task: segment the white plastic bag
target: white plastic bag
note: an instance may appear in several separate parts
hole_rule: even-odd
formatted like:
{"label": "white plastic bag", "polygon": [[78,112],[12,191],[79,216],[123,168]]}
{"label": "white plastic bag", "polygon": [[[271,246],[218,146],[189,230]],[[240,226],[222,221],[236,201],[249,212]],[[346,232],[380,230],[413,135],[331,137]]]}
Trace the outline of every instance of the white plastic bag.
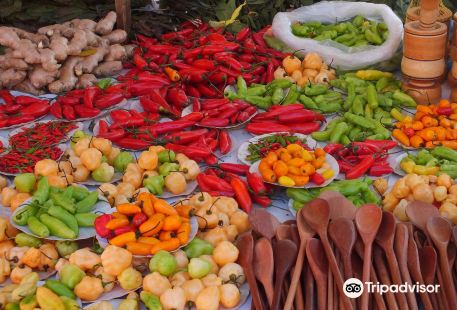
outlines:
{"label": "white plastic bag", "polygon": [[[305,6],[290,12],[285,12],[276,14],[272,24],[272,28],[274,36],[282,41],[293,50],[302,50],[302,52],[318,52],[327,63],[331,63],[333,67],[343,70],[354,70],[391,59],[399,47],[403,36],[403,23],[393,11],[387,5],[362,2],[323,1],[313,5]],[[389,30],[389,35],[387,40],[380,46],[348,47],[331,40],[320,41],[296,36],[291,32],[291,25],[295,22],[319,21],[325,24],[346,21],[357,15],[361,15],[368,19],[372,20],[383,21],[387,26]]]}

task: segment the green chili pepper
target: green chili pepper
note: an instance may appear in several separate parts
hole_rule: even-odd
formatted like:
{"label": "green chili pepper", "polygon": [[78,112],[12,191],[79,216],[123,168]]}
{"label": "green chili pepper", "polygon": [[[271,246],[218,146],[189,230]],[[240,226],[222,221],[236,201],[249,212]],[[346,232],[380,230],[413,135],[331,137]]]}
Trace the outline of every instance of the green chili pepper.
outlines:
{"label": "green chili pepper", "polygon": [[259,96],[246,96],[245,99],[248,102],[262,109],[267,110],[272,104],[271,96],[267,96],[263,97]]}
{"label": "green chili pepper", "polygon": [[338,143],[340,142],[340,138],[345,134],[348,128],[348,126],[346,122],[342,122],[338,124],[337,124],[333,130],[331,132],[329,142],[334,143]]}
{"label": "green chili pepper", "polygon": [[343,108],[345,111],[349,110],[352,106],[356,95],[355,90],[355,84],[352,84],[352,83],[348,85],[348,94],[344,102]]}
{"label": "green chili pepper", "polygon": [[340,143],[344,144],[342,145],[347,145],[351,143],[351,141],[348,137],[347,135],[343,135],[340,139]]}
{"label": "green chili pepper", "polygon": [[76,300],[69,298],[65,296],[60,296],[60,298],[64,304],[65,308],[65,310],[78,310],[80,309],[79,305]]}
{"label": "green chili pepper", "polygon": [[31,231],[36,235],[37,235],[42,238],[47,237],[48,237],[50,233],[48,228],[42,223],[34,216],[29,216],[27,221],[27,225],[30,230]]}
{"label": "green chili pepper", "polygon": [[333,113],[339,111],[342,107],[342,100],[335,100],[337,101],[329,102],[325,103],[319,106],[319,110],[323,113]]}
{"label": "green chili pepper", "polygon": [[381,45],[383,42],[382,38],[380,37],[378,33],[376,33],[369,29],[366,29],[365,32],[365,38],[370,42],[376,45]]}
{"label": "green chili pepper", "polygon": [[331,131],[331,129],[327,129],[323,131],[316,131],[311,134],[312,138],[316,140],[317,141],[328,141],[330,137]]}
{"label": "green chili pepper", "polygon": [[64,284],[57,280],[49,279],[45,281],[45,286],[55,293],[59,296],[63,296],[74,299],[76,298],[76,296],[71,289]]}
{"label": "green chili pepper", "polygon": [[381,201],[380,200],[376,194],[370,189],[367,187],[366,187],[362,189],[362,196],[365,202],[367,203],[380,204]]}
{"label": "green chili pepper", "polygon": [[293,83],[288,79],[284,79],[284,78],[282,79],[276,79],[271,82],[268,84],[267,85],[267,89],[273,89],[278,87],[284,89],[291,87]]}
{"label": "green chili pepper", "polygon": [[251,87],[247,89],[247,95],[252,95],[261,96],[265,94],[266,92],[266,87],[265,85],[261,85],[259,86]]}
{"label": "green chili pepper", "polygon": [[380,79],[376,81],[376,90],[379,92],[383,90],[389,83],[391,79],[387,77],[381,77]]}
{"label": "green chili pepper", "polygon": [[360,127],[356,126],[352,129],[352,130],[348,132],[348,136],[351,141],[356,141],[356,139],[357,135],[363,130]]}
{"label": "green chili pepper", "polygon": [[298,99],[300,94],[297,89],[297,87],[294,83],[289,89],[289,90],[286,95],[282,101],[282,105],[287,105],[291,104],[296,103]]}
{"label": "green chili pepper", "polygon": [[307,26],[299,24],[300,23],[296,23],[291,26],[292,33],[297,36],[307,36],[308,34],[309,29]]}
{"label": "green chili pepper", "polygon": [[73,196],[74,188],[73,186],[70,186],[68,187],[63,191],[62,196],[63,196],[68,199],[71,200],[72,200]]}
{"label": "green chili pepper", "polygon": [[306,86],[304,91],[306,96],[315,96],[323,94],[327,92],[328,90],[328,86],[320,84],[312,84],[314,85]]}
{"label": "green chili pepper", "polygon": [[348,121],[357,125],[364,128],[370,129],[374,129],[375,127],[375,125],[370,121],[364,117],[347,112],[345,113],[344,114],[344,118]]}
{"label": "green chili pepper", "polygon": [[271,100],[273,104],[281,104],[279,103],[283,100],[284,94],[284,92],[282,88],[281,88],[278,87],[273,90]]}
{"label": "green chili pepper", "polygon": [[314,199],[318,194],[316,191],[304,189],[292,188],[288,188],[286,191],[287,196],[295,201],[299,202],[303,204],[308,202]]}
{"label": "green chili pepper", "polygon": [[49,184],[48,179],[47,177],[41,177],[37,184],[37,189],[34,193],[33,196],[33,200],[35,200],[42,204],[49,198],[50,188]]}
{"label": "green chili pepper", "polygon": [[335,88],[337,88],[343,90],[347,90],[349,85],[345,80],[341,79],[335,79],[330,81],[330,85]]}
{"label": "green chili pepper", "polygon": [[53,206],[49,208],[48,213],[50,215],[61,221],[72,230],[73,230],[76,235],[80,234],[79,233],[79,228],[78,223],[75,217],[70,213],[66,211],[66,210],[59,206]]}
{"label": "green chili pepper", "polygon": [[393,93],[392,98],[392,99],[399,102],[407,107],[416,107],[417,104],[416,103],[414,99],[410,96],[398,90],[397,90]]}
{"label": "green chili pepper", "polygon": [[140,294],[140,298],[148,310],[161,310],[163,309],[160,301],[159,297],[158,297],[151,293],[146,291],[142,291]]}
{"label": "green chili pepper", "polygon": [[13,222],[17,224],[22,226],[26,225],[29,216],[32,216],[36,214],[37,210],[37,206],[32,202],[32,203],[26,206],[22,209],[16,212],[13,216]]}
{"label": "green chili pepper", "polygon": [[356,88],[358,86],[367,86],[367,81],[361,79],[356,77],[357,76],[346,75],[345,78],[346,82],[355,84]]}
{"label": "green chili pepper", "polygon": [[373,118],[373,111],[370,105],[366,103],[364,111],[364,116],[367,118]]}
{"label": "green chili pepper", "polygon": [[70,263],[63,266],[59,273],[60,279],[61,282],[65,285],[71,289],[75,289],[73,288],[82,280],[84,276],[86,276],[85,272],[82,270],[76,265]]}
{"label": "green chili pepper", "polygon": [[92,191],[87,197],[80,201],[76,204],[76,212],[79,213],[85,213],[91,211],[98,200],[98,192],[96,191]]}
{"label": "green chili pepper", "polygon": [[382,38],[385,42],[388,38],[389,36],[389,31],[384,31],[382,34]]}
{"label": "green chili pepper", "polygon": [[373,109],[374,109],[379,106],[378,105],[377,93],[376,88],[373,84],[369,84],[366,91],[367,101],[369,106]]}
{"label": "green chili pepper", "polygon": [[86,188],[78,186],[72,185],[73,189],[73,196],[72,198],[76,200],[74,201],[80,201],[87,197],[89,194],[89,192]]}
{"label": "green chili pepper", "polygon": [[353,101],[352,108],[353,113],[357,115],[363,115],[364,113],[364,107],[363,109],[364,104],[364,100],[362,96],[360,95],[356,95]]}
{"label": "green chili pepper", "polygon": [[97,214],[89,213],[77,213],[75,216],[77,222],[80,227],[92,227],[94,226],[94,222],[98,215]]}
{"label": "green chili pepper", "polygon": [[353,45],[355,47],[360,47],[369,45],[369,42],[366,40],[360,40],[356,41]]}
{"label": "green chili pepper", "polygon": [[447,147],[441,146],[436,146],[431,152],[432,155],[442,159],[446,159],[453,162],[457,162],[457,151],[454,150]]}
{"label": "green chili pepper", "polygon": [[246,96],[247,92],[247,86],[246,82],[242,76],[238,76],[237,79],[237,90],[238,96],[242,97]]}
{"label": "green chili pepper", "polygon": [[40,217],[40,221],[45,225],[47,226],[50,231],[52,235],[65,239],[73,239],[77,237],[77,236],[73,230],[71,229],[61,221],[58,219],[47,214],[42,214]]}
{"label": "green chili pepper", "polygon": [[236,99],[240,99],[240,96],[236,93],[230,90],[228,90],[224,92],[224,96],[228,99],[232,101]]}
{"label": "green chili pepper", "polygon": [[311,98],[306,96],[307,95],[300,95],[299,97],[299,101],[308,109],[314,110],[318,110],[319,109],[316,103]]}
{"label": "green chili pepper", "polygon": [[74,214],[76,210],[76,207],[74,201],[71,199],[69,199],[61,194],[51,194],[51,198],[54,204],[62,207],[72,214]]}
{"label": "green chili pepper", "polygon": [[348,33],[343,35],[342,35],[336,38],[335,41],[336,42],[343,44],[345,43],[343,42],[353,39],[355,37],[355,33]]}
{"label": "green chili pepper", "polygon": [[19,233],[15,236],[14,240],[17,246],[23,247],[24,246],[39,248],[42,244],[42,241],[36,237],[34,236],[29,235],[25,233]]}
{"label": "green chili pepper", "polygon": [[352,21],[352,24],[357,27],[360,27],[365,20],[364,16],[358,15],[354,17]]}

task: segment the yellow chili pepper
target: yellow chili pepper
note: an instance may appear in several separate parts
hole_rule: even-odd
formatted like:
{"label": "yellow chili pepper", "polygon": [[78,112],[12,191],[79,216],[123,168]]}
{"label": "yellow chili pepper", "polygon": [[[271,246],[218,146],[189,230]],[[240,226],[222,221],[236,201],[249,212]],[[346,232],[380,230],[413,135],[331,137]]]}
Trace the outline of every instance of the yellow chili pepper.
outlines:
{"label": "yellow chili pepper", "polygon": [[356,72],[356,76],[361,79],[366,80],[379,80],[379,79],[384,77],[388,78],[392,77],[392,73],[388,72],[384,72],[379,70],[360,70]]}
{"label": "yellow chili pepper", "polygon": [[413,173],[415,173],[419,175],[434,175],[439,171],[439,167],[433,166],[429,167],[422,165],[415,165],[413,171]]}
{"label": "yellow chili pepper", "polygon": [[329,169],[325,170],[322,174],[323,178],[326,180],[327,180],[333,177],[334,175],[334,171],[332,169]]}
{"label": "yellow chili pepper", "polygon": [[415,165],[416,165],[414,161],[410,158],[408,157],[406,157],[402,159],[400,163],[400,168],[404,171],[409,174],[412,174],[414,170]]}
{"label": "yellow chili pepper", "polygon": [[281,176],[278,181],[280,185],[285,186],[295,186],[295,181],[289,177],[285,176]]}
{"label": "yellow chili pepper", "polygon": [[395,119],[401,122],[403,121],[405,117],[398,109],[394,108],[390,111],[391,116]]}

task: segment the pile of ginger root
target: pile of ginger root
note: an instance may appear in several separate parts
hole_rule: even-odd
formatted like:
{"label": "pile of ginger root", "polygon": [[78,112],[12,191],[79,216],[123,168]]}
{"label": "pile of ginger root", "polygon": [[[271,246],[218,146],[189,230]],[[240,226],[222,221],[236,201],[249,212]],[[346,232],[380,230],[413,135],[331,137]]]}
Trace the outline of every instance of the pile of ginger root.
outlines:
{"label": "pile of ginger root", "polygon": [[0,26],[0,46],[4,48],[4,53],[0,55],[0,88],[13,89],[37,95],[47,92],[56,93],[65,92],[77,88],[84,88],[93,84],[100,77],[110,76],[122,70],[122,61],[133,54],[134,45],[122,45],[127,39],[127,33],[120,29],[113,30],[117,17],[115,12],[111,11],[98,22],[88,19],[76,19],[60,24],[49,25],[38,29],[37,33],[32,33],[13,27]]}

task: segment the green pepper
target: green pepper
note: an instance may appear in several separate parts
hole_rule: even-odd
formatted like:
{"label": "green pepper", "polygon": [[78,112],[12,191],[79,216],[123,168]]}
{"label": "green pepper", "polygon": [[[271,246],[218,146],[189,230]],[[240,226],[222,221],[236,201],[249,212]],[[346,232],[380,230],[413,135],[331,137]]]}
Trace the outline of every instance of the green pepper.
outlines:
{"label": "green pepper", "polygon": [[35,293],[27,296],[23,299],[20,301],[20,309],[32,309],[37,308],[35,307],[39,305],[38,304]]}
{"label": "green pepper", "polygon": [[45,286],[55,293],[59,296],[64,296],[70,298],[75,299],[76,297],[72,290],[67,286],[58,280],[48,279],[45,281]]}
{"label": "green pepper", "polygon": [[347,145],[351,143],[351,141],[347,135],[346,134],[342,136],[339,141],[340,141],[341,144],[346,145]]}
{"label": "green pepper", "polygon": [[[415,163],[420,165],[424,165],[431,160],[435,158],[433,156],[428,150],[422,149],[424,150],[419,151],[415,157],[413,156],[415,158],[411,158],[415,161]],[[440,156],[436,155],[434,155],[438,157]]]}
{"label": "green pepper", "polygon": [[57,241],[56,241],[55,245],[58,252],[61,257],[67,257],[74,252],[79,249],[78,243],[74,241],[63,240],[59,240]]}
{"label": "green pepper", "polygon": [[270,96],[264,96],[266,97],[258,96],[246,96],[245,99],[248,102],[262,109],[266,110],[271,106],[272,102],[272,97]]}
{"label": "green pepper", "polygon": [[353,84],[349,84],[348,87],[348,94],[344,102],[343,109],[346,111],[348,111],[352,106],[356,95],[355,90],[355,85]]}
{"label": "green pepper", "polygon": [[341,110],[342,106],[342,102],[341,100],[338,100],[334,101],[328,102],[319,106],[319,110],[323,113],[333,113],[338,111]]}
{"label": "green pepper", "polygon": [[75,299],[69,298],[65,296],[60,296],[60,298],[64,304],[65,308],[65,310],[78,310],[80,309],[79,305]]}
{"label": "green pepper", "polygon": [[232,101],[238,99],[240,99],[240,97],[234,92],[230,90],[228,90],[224,92],[224,97]]}
{"label": "green pepper", "polygon": [[51,194],[51,198],[54,204],[55,205],[60,206],[69,212],[73,214],[76,212],[76,208],[75,204],[73,200],[66,197],[61,194]]}
{"label": "green pepper", "polygon": [[39,207],[37,213],[36,212],[35,216],[38,220],[41,215],[42,214],[46,214],[50,207],[53,206],[54,206],[54,204],[52,200],[47,200],[43,205]]}
{"label": "green pepper", "polygon": [[170,150],[162,150],[157,154],[159,163],[171,163],[175,161],[176,155],[174,151]]}
{"label": "green pepper", "polygon": [[366,103],[364,111],[364,116],[367,118],[373,118],[373,111],[370,105]]}
{"label": "green pepper", "polygon": [[298,90],[298,88],[296,84],[293,84],[289,89],[286,95],[282,101],[282,105],[286,105],[293,104],[297,102],[300,94]]}
{"label": "green pepper", "polygon": [[80,201],[87,197],[89,195],[89,191],[86,188],[78,186],[73,185],[70,187],[73,187],[73,194],[72,198],[76,200],[74,201]]}
{"label": "green pepper", "polygon": [[436,146],[431,152],[432,155],[442,159],[446,159],[453,162],[457,162],[457,151],[454,150],[447,147],[441,146]]}
{"label": "green pepper", "polygon": [[96,203],[97,203],[99,194],[98,193],[97,191],[94,191],[92,192],[82,200],[77,203],[76,204],[76,212],[79,213],[85,213],[91,211]]}
{"label": "green pepper", "polygon": [[159,174],[165,177],[169,175],[171,172],[180,170],[179,169],[179,165],[175,163],[166,162],[159,166]]}
{"label": "green pepper", "polygon": [[36,235],[37,235],[42,238],[48,237],[50,232],[49,233],[49,229],[34,216],[29,216],[27,221],[27,225],[30,230],[31,231]]}
{"label": "green pepper", "polygon": [[341,79],[335,79],[330,81],[330,85],[335,88],[337,88],[343,90],[347,90],[349,85],[345,80]]}
{"label": "green pepper", "polygon": [[284,97],[284,92],[282,88],[281,88],[278,87],[273,90],[271,98],[271,102],[274,104],[280,104]]}
{"label": "green pepper", "polygon": [[78,223],[76,220],[75,216],[68,212],[66,210],[59,206],[53,206],[49,208],[48,213],[50,215],[61,221],[67,226],[77,235],[79,234],[79,228]]}
{"label": "green pepper", "polygon": [[305,95],[301,95],[299,96],[299,100],[305,107],[305,108],[313,110],[317,110],[319,109],[316,103],[309,97]]}
{"label": "green pepper", "polygon": [[353,39],[355,37],[355,33],[347,33],[345,34],[340,36],[335,39],[335,42],[342,43],[340,44],[345,44],[345,40],[346,41]]}
{"label": "green pepper", "polygon": [[312,138],[316,140],[317,141],[327,141],[330,139],[330,135],[332,130],[327,128],[326,130],[322,131],[316,131],[311,134]]}
{"label": "green pepper", "polygon": [[375,127],[375,125],[369,120],[364,117],[347,112],[345,113],[344,114],[344,118],[348,121],[354,124],[364,128],[370,129],[374,129]]}
{"label": "green pepper", "polygon": [[143,180],[143,186],[145,186],[149,191],[151,193],[155,195],[162,195],[163,191],[164,182],[164,178],[161,174],[157,176],[153,176],[145,177]]}
{"label": "green pepper", "polygon": [[440,173],[444,173],[448,175],[452,178],[454,179],[457,178],[457,165],[441,165],[440,168]]}
{"label": "green pepper", "polygon": [[363,115],[364,113],[364,100],[362,96],[360,95],[356,95],[353,101],[352,108],[353,113],[357,115]]}
{"label": "green pepper", "polygon": [[355,85],[357,87],[362,87],[367,86],[367,81],[366,81],[355,76],[347,75],[346,74],[345,78],[344,78],[347,83],[351,83]]}
{"label": "green pepper", "polygon": [[63,192],[62,195],[66,198],[70,200],[74,199],[73,198],[74,187],[72,186],[67,187]]}
{"label": "green pepper", "polygon": [[267,85],[267,89],[273,89],[278,87],[284,89],[291,87],[293,83],[288,79],[283,78],[281,79],[276,79],[271,82],[268,84]]}
{"label": "green pepper", "polygon": [[82,280],[84,276],[86,276],[85,272],[75,265],[70,263],[63,266],[59,273],[60,281],[61,282],[69,288],[72,289]]}
{"label": "green pepper", "polygon": [[361,133],[362,129],[360,127],[356,126],[352,129],[352,130],[348,132],[348,136],[351,141],[356,141],[356,138],[359,133]]}
{"label": "green pepper", "polygon": [[211,255],[213,252],[214,248],[212,244],[204,240],[198,238],[194,238],[184,249],[185,252],[188,258],[192,258],[199,257],[202,255]]}
{"label": "green pepper", "polygon": [[32,203],[26,206],[22,209],[21,210],[16,212],[13,216],[13,222],[18,225],[22,226],[26,225],[29,216],[32,216],[36,214],[37,210],[37,206],[36,206],[33,201]]}
{"label": "green pepper", "polygon": [[324,94],[328,91],[328,86],[320,84],[312,84],[314,85],[306,86],[304,91],[306,96],[315,96],[319,95]]}
{"label": "green pepper", "polygon": [[41,177],[37,184],[37,189],[34,193],[33,196],[33,200],[35,200],[42,204],[49,198],[50,188],[49,184],[48,179],[47,177]]}
{"label": "green pepper", "polygon": [[372,84],[371,84],[369,85],[368,86],[366,92],[367,101],[369,106],[373,109],[377,108],[378,107],[378,103],[376,87]]}
{"label": "green pepper", "polygon": [[149,310],[161,310],[163,309],[160,301],[159,297],[158,297],[151,293],[146,291],[141,291],[140,296],[141,301],[142,301],[147,308]]}
{"label": "green pepper", "polygon": [[376,45],[381,45],[383,42],[382,38],[380,37],[378,33],[376,33],[369,29],[366,29],[365,32],[365,38],[370,42]]}
{"label": "green pepper", "polygon": [[383,40],[386,41],[388,39],[389,35],[389,31],[385,31],[381,33],[383,34],[381,35]]}
{"label": "green pepper", "polygon": [[89,213],[77,213],[75,216],[77,222],[80,227],[92,227],[94,226],[94,222],[98,215],[97,214]]}
{"label": "green pepper", "polygon": [[11,302],[7,304],[6,303],[5,310],[20,310],[20,306],[18,302]]}
{"label": "green pepper", "polygon": [[124,172],[129,163],[134,162],[134,159],[130,152],[121,151],[115,158],[114,161],[113,165],[114,165],[116,171],[120,172]]}
{"label": "green pepper", "polygon": [[331,132],[329,142],[334,143],[338,143],[340,142],[340,138],[345,134],[348,128],[348,127],[347,123],[343,122],[340,122]]}
{"label": "green pepper", "polygon": [[353,45],[353,47],[360,47],[369,45],[369,42],[366,40],[360,40],[356,41]]}
{"label": "green pepper", "polygon": [[376,90],[379,92],[383,90],[389,83],[391,79],[387,77],[381,77],[380,79],[376,81]]}
{"label": "green pepper", "polygon": [[308,190],[309,189],[289,188],[286,191],[287,196],[295,201],[297,201],[303,204],[308,202],[316,198],[318,194],[314,189]]}
{"label": "green pepper", "polygon": [[359,27],[362,25],[365,20],[364,16],[358,15],[353,18],[352,23],[354,26]]}
{"label": "green pepper", "polygon": [[292,33],[297,36],[307,36],[309,28],[306,26],[299,24],[300,23],[296,23],[291,26]]}
{"label": "green pepper", "polygon": [[247,84],[243,77],[242,76],[238,76],[237,79],[237,92],[240,97],[245,97],[247,94]]}
{"label": "green pepper", "polygon": [[40,221],[45,225],[47,226],[50,231],[52,235],[65,239],[73,239],[77,237],[77,234],[60,220],[54,217],[47,214],[42,214],[40,217]]}
{"label": "green pepper", "polygon": [[29,235],[25,233],[19,233],[15,236],[14,240],[17,245],[17,246],[21,247],[25,246],[38,248],[42,245],[42,241],[36,237]]}
{"label": "green pepper", "polygon": [[252,95],[261,96],[265,94],[267,90],[265,85],[261,85],[259,86],[251,87],[247,89],[247,95]]}
{"label": "green pepper", "polygon": [[366,187],[362,189],[362,196],[366,204],[367,203],[371,203],[379,205],[381,201],[380,200],[379,198],[370,188]]}

